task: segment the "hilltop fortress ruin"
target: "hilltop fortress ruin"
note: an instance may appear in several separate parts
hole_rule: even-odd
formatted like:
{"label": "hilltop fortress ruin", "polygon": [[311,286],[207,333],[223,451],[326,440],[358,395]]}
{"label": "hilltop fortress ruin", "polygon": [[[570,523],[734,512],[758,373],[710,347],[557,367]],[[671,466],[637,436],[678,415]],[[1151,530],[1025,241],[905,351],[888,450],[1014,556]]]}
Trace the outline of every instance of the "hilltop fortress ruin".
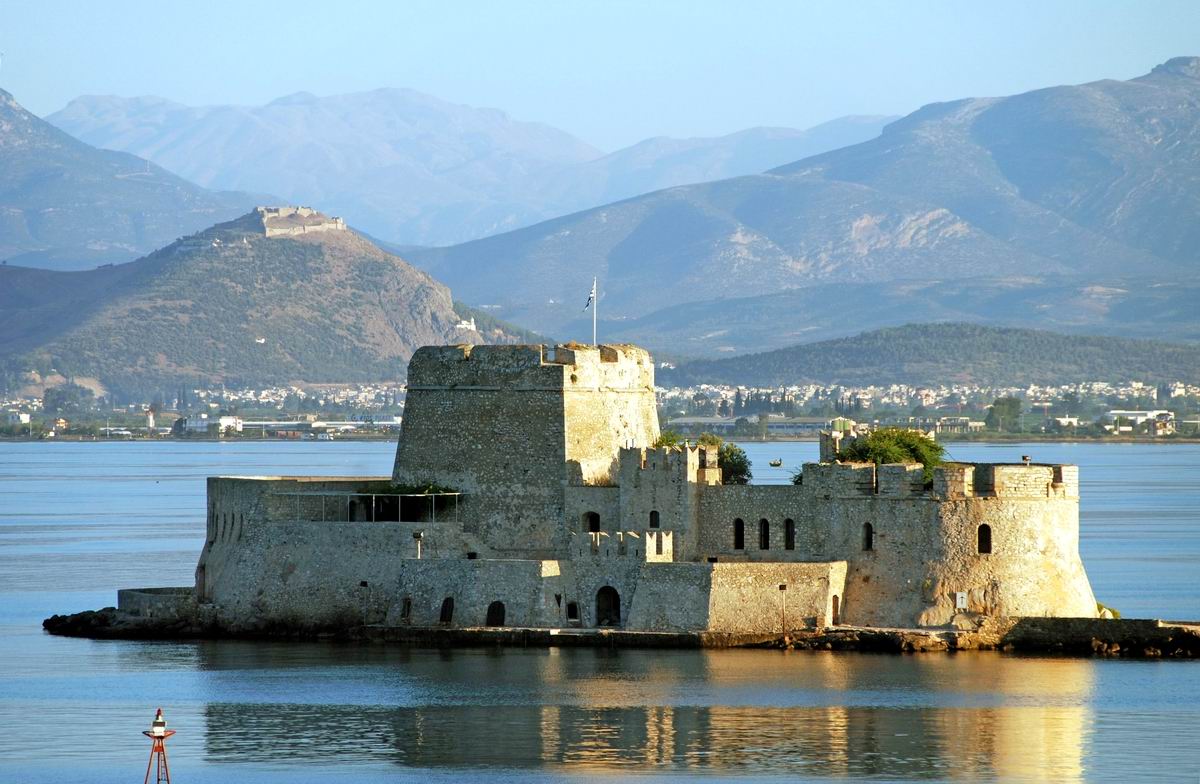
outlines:
{"label": "hilltop fortress ruin", "polygon": [[207,535],[192,587],[120,591],[120,610],[128,615],[165,619],[200,613],[210,627],[230,632],[276,629],[336,629],[351,626],[585,628],[754,636],[842,624],[883,627],[966,627],[987,616],[1096,617],[1097,606],[1078,553],[1078,471],[1073,465],[949,464],[935,470],[932,487],[925,487],[921,465],[805,464],[801,485],[723,485],[716,452],[701,446],[658,448],[652,360],[645,350],[630,346],[426,346],[409,364],[407,403],[392,477],[217,477],[208,479]]}
{"label": "hilltop fortress ruin", "polygon": [[253,214],[261,226],[262,233],[267,237],[290,236],[311,233],[346,230],[345,220],[339,217],[329,217],[311,208],[302,206],[264,207],[256,207]]}

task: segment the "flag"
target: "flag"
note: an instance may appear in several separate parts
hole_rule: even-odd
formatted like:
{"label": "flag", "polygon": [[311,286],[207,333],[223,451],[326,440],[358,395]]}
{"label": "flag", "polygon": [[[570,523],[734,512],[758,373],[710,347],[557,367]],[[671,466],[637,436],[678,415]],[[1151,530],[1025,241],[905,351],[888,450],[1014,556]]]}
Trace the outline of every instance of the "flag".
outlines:
{"label": "flag", "polygon": [[592,287],[583,311],[587,311],[591,307],[595,300],[596,296],[596,279],[594,278]]}

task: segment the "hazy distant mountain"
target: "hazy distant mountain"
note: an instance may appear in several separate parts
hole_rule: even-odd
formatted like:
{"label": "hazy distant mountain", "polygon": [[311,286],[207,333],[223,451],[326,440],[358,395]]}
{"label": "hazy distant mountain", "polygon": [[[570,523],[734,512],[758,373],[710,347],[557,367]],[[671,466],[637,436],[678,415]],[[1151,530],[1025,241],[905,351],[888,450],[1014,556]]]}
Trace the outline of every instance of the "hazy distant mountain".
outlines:
{"label": "hazy distant mountain", "polygon": [[1041,330],[992,328],[969,324],[913,324],[868,332],[859,335],[714,361],[696,361],[658,372],[658,383],[666,385],[717,383],[767,387],[807,383],[861,385],[900,383],[921,386],[964,383],[992,386],[1050,385],[1088,381],[1200,382],[1200,346],[1096,336],[1065,335]]}
{"label": "hazy distant mountain", "polygon": [[[756,175],[663,190],[451,248],[416,250],[408,258],[452,286],[465,301],[496,306],[494,311],[530,327],[568,337],[582,336],[562,331],[577,320],[593,275],[601,277],[600,318],[635,319],[684,303],[774,294],[789,289],[821,285],[1050,276],[1084,287],[1115,277],[1151,282],[1196,281],[1200,231],[1200,59],[1178,57],[1139,79],[1045,89],[1008,98],[970,99],[928,106],[887,126],[880,137]],[[681,319],[661,329],[702,334],[727,327],[701,310],[676,309]],[[843,320],[869,319],[896,300],[888,287],[878,287],[879,302],[847,302]],[[789,319],[787,329],[804,331],[808,326],[803,311]],[[969,317],[995,317],[987,302]],[[908,319],[921,317],[918,298]]]}
{"label": "hazy distant mountain", "polygon": [[350,230],[291,236],[265,237],[261,220],[253,213],[180,240],[135,262],[80,272],[55,272],[11,266],[0,267],[0,365],[11,374],[31,369],[95,379],[112,388],[145,390],[180,381],[212,383],[341,382],[403,379],[408,358],[421,344],[507,342],[528,338],[480,313],[473,330],[459,325],[474,314],[455,307],[449,289]]}
{"label": "hazy distant mountain", "polygon": [[804,132],[790,129],[755,129],[715,139],[652,139],[608,156],[567,133],[542,124],[516,121],[499,111],[452,104],[411,90],[385,89],[319,98],[303,92],[259,107],[188,107],[158,98],[80,97],[46,119],[91,144],[136,153],[204,186],[267,191],[341,215],[368,233],[404,244],[448,244],[485,236],[654,189],[750,173],[875,136],[888,118],[844,118]]}
{"label": "hazy distant mountain", "polygon": [[56,268],[83,268],[106,262],[128,260],[205,226],[236,216],[252,206],[256,197],[243,193],[219,193],[205,190],[133,155],[96,149],[72,137],[23,109],[8,92],[0,91],[0,260]]}
{"label": "hazy distant mountain", "polygon": [[[630,342],[692,358],[744,354],[851,335],[920,318],[924,322],[972,322],[996,326],[1033,327],[1067,333],[1104,334],[1200,342],[1200,278],[1162,282],[1145,278],[1096,277],[1015,276],[974,278],[905,280],[847,285],[839,283],[811,286],[744,298],[735,297],[671,305],[635,319],[602,322],[600,331],[606,340]],[[563,335],[590,335],[590,316],[580,313],[581,318],[563,328]]]}

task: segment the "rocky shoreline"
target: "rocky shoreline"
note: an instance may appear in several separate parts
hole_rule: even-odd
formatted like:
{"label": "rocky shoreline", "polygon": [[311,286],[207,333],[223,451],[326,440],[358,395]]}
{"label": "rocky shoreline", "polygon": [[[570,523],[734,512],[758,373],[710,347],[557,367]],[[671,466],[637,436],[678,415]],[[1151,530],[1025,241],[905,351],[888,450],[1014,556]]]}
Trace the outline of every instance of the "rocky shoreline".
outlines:
{"label": "rocky shoreline", "polygon": [[409,626],[351,625],[335,628],[264,626],[230,629],[192,617],[146,618],[108,607],[101,610],[54,616],[43,621],[43,630],[55,635],[102,639],[149,640],[230,639],[332,639],[446,648],[490,646],[539,647],[750,648],[908,653],[996,650],[1011,653],[1092,657],[1200,659],[1200,623],[1132,619],[1112,620],[1060,618],[987,619],[975,629],[887,629],[845,626],[792,630],[785,634],[749,635],[707,632],[640,632],[617,629],[469,628]]}

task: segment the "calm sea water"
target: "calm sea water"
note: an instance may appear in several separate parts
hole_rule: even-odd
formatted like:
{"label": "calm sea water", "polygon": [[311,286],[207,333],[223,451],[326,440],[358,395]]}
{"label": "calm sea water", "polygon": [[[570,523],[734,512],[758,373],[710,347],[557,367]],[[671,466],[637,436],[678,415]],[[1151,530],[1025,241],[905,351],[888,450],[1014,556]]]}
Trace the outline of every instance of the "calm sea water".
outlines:
{"label": "calm sea water", "polygon": [[[159,705],[178,734],[168,742],[175,782],[602,780],[754,777],[765,780],[1200,781],[1200,662],[1111,661],[1016,657],[992,653],[912,656],[754,651],[426,650],[317,643],[145,643],[54,638],[40,632],[41,617],[113,603],[118,586],[188,585],[203,538],[204,477],[213,474],[388,474],[394,449],[391,443],[0,443],[0,781],[129,782],[144,774],[148,744],[141,733]],[[1148,444],[951,444],[956,459],[1014,461],[1029,453],[1037,460],[1079,463],[1082,474],[1081,551],[1098,598],[1132,616],[1200,619],[1200,446]],[[744,444],[755,463],[756,481],[785,482],[793,468],[817,455],[813,443]]]}

